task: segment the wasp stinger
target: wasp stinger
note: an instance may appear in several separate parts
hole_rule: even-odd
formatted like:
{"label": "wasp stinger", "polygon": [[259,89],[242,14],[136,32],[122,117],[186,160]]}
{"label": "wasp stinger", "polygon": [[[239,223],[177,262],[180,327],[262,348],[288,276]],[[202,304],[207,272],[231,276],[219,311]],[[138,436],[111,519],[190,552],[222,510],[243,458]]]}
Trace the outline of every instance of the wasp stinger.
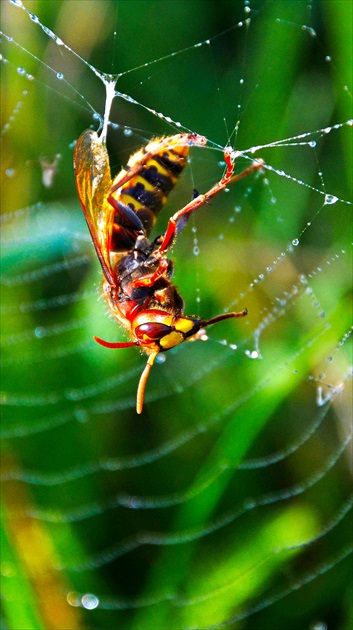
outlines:
{"label": "wasp stinger", "polygon": [[97,342],[108,348],[122,348],[138,346],[149,356],[138,386],[136,409],[138,414],[142,412],[145,388],[149,372],[158,354],[198,335],[203,328],[225,319],[245,316],[247,311],[223,314],[209,320],[194,316],[184,316],[184,302],[178,290],[171,280],[173,275],[173,262],[165,256],[190,215],[230,184],[248,175],[263,166],[261,160],[256,161],[238,175],[233,175],[234,162],[231,149],[225,149],[226,172],[222,179],[204,194],[199,194],[189,203],[170,218],[165,234],[151,242],[148,238],[158,215],[186,164],[190,146],[203,146],[207,143],[204,137],[191,133],[183,133],[168,137],[154,139],[130,158],[127,166],[111,181],[109,157],[105,146],[95,131],[85,130],[77,141],[74,158],[75,177],[79,197],[92,239],[104,274],[103,293],[112,314],[129,333],[131,341],[123,342],[107,342],[95,336]]}

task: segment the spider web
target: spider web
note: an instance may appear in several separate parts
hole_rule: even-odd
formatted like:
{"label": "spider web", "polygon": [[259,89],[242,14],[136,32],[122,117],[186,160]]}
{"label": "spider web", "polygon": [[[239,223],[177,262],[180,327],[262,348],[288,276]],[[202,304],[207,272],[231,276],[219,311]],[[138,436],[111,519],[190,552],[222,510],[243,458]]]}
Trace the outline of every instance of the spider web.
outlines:
{"label": "spider web", "polygon": [[[246,628],[351,628],[351,383],[352,155],[351,38],[348,2],[218,2],[65,2],[8,2],[2,6],[2,390],[2,547],[3,615],[8,628]],[[157,223],[157,234],[165,230],[170,215],[190,200],[194,189],[205,193],[224,173],[224,147],[235,147],[237,173],[259,157],[265,161],[265,172],[241,181],[192,216],[173,249],[176,281],[186,302],[185,312],[209,318],[226,311],[248,309],[248,317],[209,328],[208,340],[185,344],[168,352],[150,374],[142,417],[135,416],[136,386],[146,359],[133,350],[109,351],[93,344],[93,334],[112,340],[125,338],[107,314],[99,293],[101,273],[76,196],[72,163],[74,141],[87,126],[97,129],[107,105],[103,78],[118,78],[106,136],[114,175],[148,139],[187,130],[207,136],[207,147],[191,149],[189,165]]]}

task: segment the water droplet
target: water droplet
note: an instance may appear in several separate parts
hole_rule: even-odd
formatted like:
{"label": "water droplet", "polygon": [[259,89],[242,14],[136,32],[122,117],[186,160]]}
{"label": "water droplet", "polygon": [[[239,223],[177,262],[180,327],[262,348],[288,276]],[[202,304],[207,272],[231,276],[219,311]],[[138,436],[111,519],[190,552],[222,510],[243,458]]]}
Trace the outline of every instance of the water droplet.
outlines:
{"label": "water droplet", "polygon": [[15,566],[12,562],[6,561],[2,561],[1,564],[0,570],[1,574],[5,577],[12,577],[16,575],[17,571]]}
{"label": "water droplet", "polygon": [[328,56],[325,56],[325,60],[326,62],[330,62],[332,61],[332,57],[330,55],[326,55]]}
{"label": "water droplet", "polygon": [[292,245],[296,247],[297,246],[299,245],[299,239],[293,239],[292,241]]}
{"label": "water droplet", "polygon": [[326,194],[325,197],[325,205],[330,205],[334,204],[339,200],[338,197],[334,196],[335,195]]}
{"label": "water droplet", "polygon": [[316,147],[317,144],[316,141],[312,140],[314,141],[310,141],[309,144],[309,146],[312,148]]}
{"label": "water droplet", "polygon": [[57,72],[56,75],[59,80],[62,80],[64,77],[63,73],[59,72]]}
{"label": "water droplet", "polygon": [[34,329],[34,336],[39,339],[40,338],[42,338],[46,336],[46,331],[45,327],[41,326],[39,326]]}
{"label": "water droplet", "polygon": [[308,32],[311,37],[316,37],[316,32],[313,28],[306,25],[301,26],[302,30]]}
{"label": "water droplet", "polygon": [[74,606],[76,607],[80,605],[80,598],[78,593],[74,592],[71,592],[67,593],[67,601],[69,605]]}
{"label": "water droplet", "polygon": [[193,249],[193,254],[194,256],[198,256],[200,252],[200,250],[198,246],[194,246]]}
{"label": "water droplet", "polygon": [[86,410],[82,408],[77,408],[79,409],[75,409],[74,414],[75,417],[78,422],[83,423],[87,422],[89,418],[88,414]]}
{"label": "water droplet", "polygon": [[131,136],[133,132],[132,131],[131,129],[126,127],[124,130],[124,135],[127,136]]}
{"label": "water droplet", "polygon": [[15,169],[11,168],[7,168],[5,172],[6,176],[11,178],[12,177],[15,175]]}
{"label": "water droplet", "polygon": [[26,74],[26,72],[25,68],[22,67],[18,67],[17,70],[18,74],[22,75]]}
{"label": "water droplet", "polygon": [[91,594],[86,594],[81,598],[82,606],[88,610],[92,610],[98,607],[99,603],[99,600],[95,595]]}
{"label": "water droplet", "polygon": [[251,350],[246,350],[245,353],[245,355],[252,359],[257,359],[259,358],[259,354],[256,350],[250,351]]}

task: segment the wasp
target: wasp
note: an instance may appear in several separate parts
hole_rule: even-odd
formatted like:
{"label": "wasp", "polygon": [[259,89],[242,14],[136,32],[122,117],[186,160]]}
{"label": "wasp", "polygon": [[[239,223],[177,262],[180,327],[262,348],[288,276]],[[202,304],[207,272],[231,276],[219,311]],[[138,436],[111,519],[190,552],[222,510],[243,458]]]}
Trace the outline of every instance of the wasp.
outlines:
{"label": "wasp", "polygon": [[138,385],[136,410],[139,415],[142,411],[146,384],[150,370],[158,354],[201,335],[205,327],[229,318],[244,317],[248,311],[226,313],[207,320],[198,317],[184,315],[184,302],[176,286],[172,283],[173,263],[167,256],[181,230],[192,213],[207,203],[230,184],[248,175],[263,165],[261,160],[254,161],[247,169],[237,175],[233,175],[234,163],[232,148],[226,148],[224,153],[226,171],[222,179],[204,194],[195,193],[193,199],[169,219],[166,232],[152,241],[149,237],[158,215],[186,165],[190,146],[203,147],[207,141],[205,137],[192,133],[184,133],[154,139],[130,157],[128,163],[112,181],[108,153],[105,145],[95,131],[85,130],[77,141],[74,156],[74,169],[78,195],[96,252],[103,271],[103,293],[110,311],[119,323],[129,334],[131,340],[124,342],[108,342],[94,336],[95,341],[108,348],[124,348],[137,346],[149,356]]}

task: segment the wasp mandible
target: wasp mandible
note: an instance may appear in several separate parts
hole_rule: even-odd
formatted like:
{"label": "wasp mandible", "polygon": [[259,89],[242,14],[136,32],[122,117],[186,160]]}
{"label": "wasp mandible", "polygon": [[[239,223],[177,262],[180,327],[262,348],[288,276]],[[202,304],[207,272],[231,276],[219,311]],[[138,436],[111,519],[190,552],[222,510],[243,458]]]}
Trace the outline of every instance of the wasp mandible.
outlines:
{"label": "wasp mandible", "polygon": [[126,167],[112,181],[107,149],[95,131],[85,130],[77,141],[74,156],[74,168],[78,194],[91,237],[104,274],[103,293],[110,311],[122,327],[128,331],[131,341],[123,342],[110,342],[94,337],[97,342],[108,348],[123,348],[137,346],[149,356],[138,385],[136,408],[138,415],[142,412],[146,383],[151,368],[158,354],[196,337],[207,326],[229,318],[244,317],[248,311],[226,313],[207,320],[197,316],[184,316],[184,302],[176,286],[172,283],[173,263],[166,255],[173,245],[178,234],[191,214],[228,186],[262,167],[262,160],[255,161],[246,169],[237,175],[233,175],[234,163],[231,148],[225,150],[226,173],[208,192],[196,196],[170,218],[165,234],[150,241],[149,236],[157,217],[186,164],[190,146],[203,147],[207,141],[205,137],[192,133],[185,133],[154,139],[130,158]]}

